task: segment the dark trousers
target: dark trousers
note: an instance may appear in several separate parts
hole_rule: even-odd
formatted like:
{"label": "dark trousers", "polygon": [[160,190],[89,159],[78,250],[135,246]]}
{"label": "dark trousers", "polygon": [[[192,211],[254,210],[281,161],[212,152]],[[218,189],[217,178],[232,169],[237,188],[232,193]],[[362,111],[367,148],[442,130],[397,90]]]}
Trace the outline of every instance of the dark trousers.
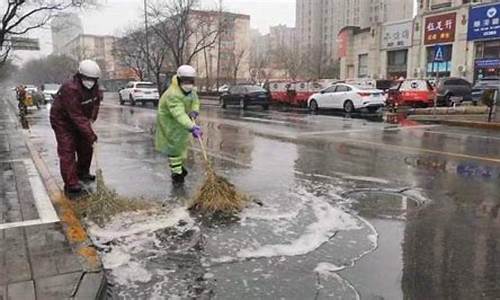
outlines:
{"label": "dark trousers", "polygon": [[66,188],[67,187],[73,187],[79,184],[79,176],[89,174],[93,152],[92,144],[88,141],[75,130],[70,130],[57,127],[54,130],[57,142],[57,150],[60,162],[60,171]]}

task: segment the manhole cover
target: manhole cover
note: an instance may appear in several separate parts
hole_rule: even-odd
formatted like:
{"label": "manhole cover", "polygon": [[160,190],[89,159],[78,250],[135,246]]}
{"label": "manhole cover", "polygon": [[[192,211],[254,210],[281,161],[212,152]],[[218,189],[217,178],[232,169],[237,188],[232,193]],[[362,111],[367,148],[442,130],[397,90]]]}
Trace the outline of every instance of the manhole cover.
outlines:
{"label": "manhole cover", "polygon": [[406,219],[407,214],[417,210],[428,201],[424,196],[419,194],[416,196],[408,190],[404,192],[379,190],[362,190],[360,191],[352,191],[347,195],[352,201],[351,208],[359,212],[360,215],[366,217],[384,218],[391,219]]}

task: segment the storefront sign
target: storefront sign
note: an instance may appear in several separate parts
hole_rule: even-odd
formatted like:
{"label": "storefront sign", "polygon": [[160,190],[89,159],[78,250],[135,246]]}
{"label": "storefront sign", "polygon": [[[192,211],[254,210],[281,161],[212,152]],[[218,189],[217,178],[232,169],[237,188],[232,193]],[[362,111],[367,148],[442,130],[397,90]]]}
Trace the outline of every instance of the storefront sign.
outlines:
{"label": "storefront sign", "polygon": [[468,31],[468,40],[488,39],[495,38],[500,38],[500,3],[495,5],[484,6],[471,8],[469,12]]}
{"label": "storefront sign", "polygon": [[410,47],[412,43],[412,21],[407,22],[394,24],[383,25],[382,34],[382,40],[381,49],[392,49]]}
{"label": "storefront sign", "polygon": [[500,59],[478,59],[474,61],[477,68],[500,68]]}
{"label": "storefront sign", "polygon": [[425,21],[425,32],[424,43],[427,45],[431,44],[444,43],[449,43],[455,41],[456,21],[456,13],[448,13],[450,14],[439,15],[435,16],[427,17]]}

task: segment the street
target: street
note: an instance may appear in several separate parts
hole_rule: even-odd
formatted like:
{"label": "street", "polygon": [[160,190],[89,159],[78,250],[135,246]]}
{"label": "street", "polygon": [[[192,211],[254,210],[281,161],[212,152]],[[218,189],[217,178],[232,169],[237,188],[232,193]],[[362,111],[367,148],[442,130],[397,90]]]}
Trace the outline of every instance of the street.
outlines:
{"label": "street", "polygon": [[[103,230],[91,225],[89,234],[100,251],[112,293],[118,298],[154,299],[203,297],[220,299],[500,299],[500,187],[500,133],[495,131],[423,124],[409,121],[396,125],[356,118],[288,112],[224,110],[214,105],[202,106],[201,122],[208,151],[216,172],[226,177],[254,200],[242,213],[239,221],[229,224],[202,224],[184,209],[186,202],[191,199],[204,177],[199,145],[193,141],[188,162],[189,173],[184,189],[172,188],[167,158],[155,152],[153,141],[157,111],[151,106],[120,106],[115,95],[107,94],[95,127],[99,137],[94,167],[103,168],[106,183],[123,195],[157,200],[171,208],[171,214],[153,220],[137,214],[119,217]],[[29,114],[30,138],[47,164],[52,174],[60,180],[55,141],[48,119],[48,106]]]}

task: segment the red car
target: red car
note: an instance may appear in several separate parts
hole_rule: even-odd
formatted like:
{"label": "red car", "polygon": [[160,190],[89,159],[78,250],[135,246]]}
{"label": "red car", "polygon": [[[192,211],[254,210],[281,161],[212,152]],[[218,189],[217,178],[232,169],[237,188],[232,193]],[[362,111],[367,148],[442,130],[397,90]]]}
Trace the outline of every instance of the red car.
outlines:
{"label": "red car", "polygon": [[408,79],[402,81],[397,85],[389,90],[387,102],[389,106],[396,107],[400,106],[423,107],[430,107],[434,105],[434,101],[436,93],[434,88],[431,83],[427,80],[419,79]]}

